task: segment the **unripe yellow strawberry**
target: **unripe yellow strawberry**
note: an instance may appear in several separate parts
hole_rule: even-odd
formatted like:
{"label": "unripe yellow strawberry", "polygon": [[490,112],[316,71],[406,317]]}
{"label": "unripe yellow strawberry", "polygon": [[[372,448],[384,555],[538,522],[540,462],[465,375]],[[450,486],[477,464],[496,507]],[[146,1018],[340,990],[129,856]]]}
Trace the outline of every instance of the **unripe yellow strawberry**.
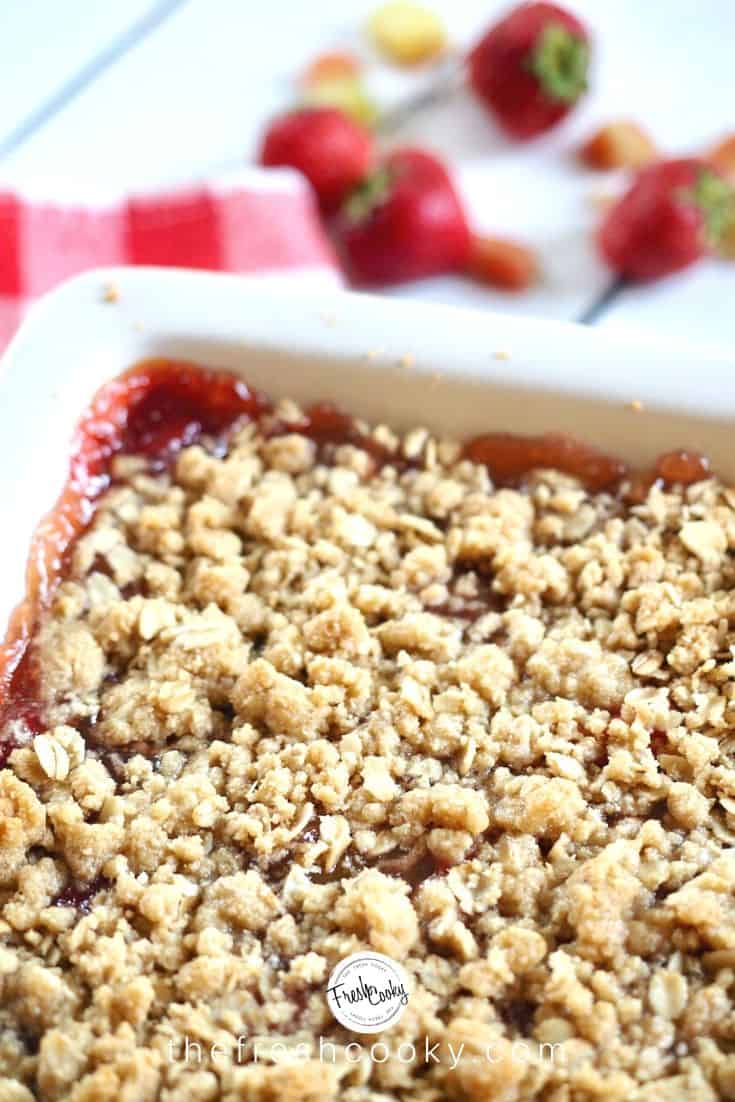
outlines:
{"label": "unripe yellow strawberry", "polygon": [[420,64],[437,57],[444,51],[447,41],[446,30],[439,16],[431,10],[410,0],[390,0],[373,13],[368,22],[368,33],[377,50],[388,60],[399,65],[410,66]]}

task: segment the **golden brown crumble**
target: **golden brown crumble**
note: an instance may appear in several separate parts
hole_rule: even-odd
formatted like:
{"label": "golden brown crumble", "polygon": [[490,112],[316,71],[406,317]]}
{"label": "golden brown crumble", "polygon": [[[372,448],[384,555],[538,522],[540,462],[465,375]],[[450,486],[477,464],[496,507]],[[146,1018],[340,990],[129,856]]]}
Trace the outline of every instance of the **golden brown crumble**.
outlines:
{"label": "golden brown crumble", "polygon": [[[36,735],[14,721],[14,750],[0,776],[0,1102],[207,1102],[218,1099],[260,1102],[527,1102],[708,1102],[735,1097],[735,737],[735,493],[714,479],[666,492],[655,484],[642,504],[628,506],[556,472],[538,471],[521,491],[494,488],[485,469],[460,458],[460,448],[419,428],[401,438],[382,426],[372,436],[397,459],[377,469],[369,451],[343,444],[326,466],[315,443],[296,432],[270,437],[265,423],[240,429],[223,456],[194,445],[182,451],[170,473],[152,474],[138,457],[121,456],[91,529],[80,539],[36,641],[47,728]],[[330,1017],[325,981],[339,959],[367,946],[403,962],[414,987],[405,1015],[381,1040],[416,1045],[416,1061],[347,1059],[351,1036]],[[294,1049],[293,1062],[268,1054],[277,1040]],[[437,1062],[422,1059],[426,1039],[439,1046]],[[319,1037],[333,1043],[334,1059],[320,1058]],[[184,1057],[184,1039],[201,1046],[196,1059]],[[273,422],[296,422],[290,402]]]}

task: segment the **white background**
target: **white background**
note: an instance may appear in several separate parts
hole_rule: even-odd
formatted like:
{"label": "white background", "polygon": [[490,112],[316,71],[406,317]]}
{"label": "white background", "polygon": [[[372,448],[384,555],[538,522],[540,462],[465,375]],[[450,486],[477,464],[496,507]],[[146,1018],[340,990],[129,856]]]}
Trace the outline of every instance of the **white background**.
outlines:
{"label": "white background", "polygon": [[[0,181],[25,184],[67,175],[137,188],[215,174],[253,158],[265,119],[294,99],[293,77],[315,54],[327,48],[360,45],[359,29],[374,0],[0,0]],[[521,297],[502,295],[453,278],[403,287],[395,293],[557,318],[575,318],[601,292],[608,279],[590,244],[591,231],[599,216],[595,198],[614,190],[616,181],[580,169],[572,156],[580,138],[601,121],[627,115],[647,126],[663,148],[676,154],[703,149],[735,126],[735,3],[728,0],[575,0],[572,6],[589,24],[595,36],[594,90],[572,119],[552,135],[530,145],[514,146],[499,135],[466,93],[423,117],[399,136],[435,147],[452,163],[478,226],[527,240],[541,250],[545,280],[536,291]],[[689,273],[623,294],[599,323],[729,343],[735,336],[735,265],[711,260]],[[508,5],[493,0],[431,0],[447,21],[456,44],[469,43],[480,28]],[[370,71],[374,90],[384,101],[399,97],[424,78],[401,78],[377,65]]]}

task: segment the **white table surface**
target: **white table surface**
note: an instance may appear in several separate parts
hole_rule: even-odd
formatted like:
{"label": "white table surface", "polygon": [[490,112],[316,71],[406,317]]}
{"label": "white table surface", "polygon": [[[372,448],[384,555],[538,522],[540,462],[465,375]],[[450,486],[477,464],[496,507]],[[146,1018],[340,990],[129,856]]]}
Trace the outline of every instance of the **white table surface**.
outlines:
{"label": "white table surface", "polygon": [[[360,45],[359,26],[377,0],[127,0],[115,5],[109,0],[0,0],[0,181],[23,185],[69,173],[132,189],[208,176],[253,158],[265,119],[294,99],[293,76],[315,54],[327,48]],[[572,155],[581,137],[605,119],[629,116],[648,126],[663,148],[675,153],[700,150],[735,126],[735,4],[728,0],[576,0],[572,5],[592,26],[597,43],[593,91],[568,123],[540,141],[520,146],[505,141],[466,94],[423,116],[399,136],[401,141],[417,141],[437,148],[454,166],[477,226],[525,239],[540,249],[544,274],[542,285],[524,296],[509,296],[453,278],[424,281],[390,293],[548,317],[575,318],[601,292],[609,278],[591,247],[591,230],[599,216],[594,197],[613,190],[615,180],[580,169]],[[710,260],[688,273],[622,295],[598,322],[729,344],[735,337],[735,265]],[[508,5],[494,0],[433,0],[458,43],[470,43],[477,30]],[[399,76],[377,64],[370,70],[374,91],[386,101],[399,97],[424,78]]]}

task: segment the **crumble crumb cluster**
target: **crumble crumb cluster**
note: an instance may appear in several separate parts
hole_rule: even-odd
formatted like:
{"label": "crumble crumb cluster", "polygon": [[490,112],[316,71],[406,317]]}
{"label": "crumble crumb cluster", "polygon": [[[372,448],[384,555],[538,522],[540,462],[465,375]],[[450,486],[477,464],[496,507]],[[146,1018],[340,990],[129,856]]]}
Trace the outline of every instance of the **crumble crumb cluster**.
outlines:
{"label": "crumble crumb cluster", "polygon": [[[641,505],[587,492],[570,476],[539,470],[520,491],[494,488],[485,468],[461,458],[460,446],[417,429],[400,438],[381,425],[371,438],[396,461],[377,465],[371,450],[348,444],[327,449],[295,431],[273,437],[268,426],[298,421],[299,411],[284,403],[271,418],[238,430],[224,456],[187,446],[168,473],[152,473],[143,459],[121,455],[90,530],[79,541],[34,645],[47,729],[35,734],[16,719],[3,734],[15,747],[0,775],[0,1102],[211,1102],[442,1102],[706,1102],[735,1097],[735,735],[735,569],[735,492],[713,479],[670,491],[654,485]],[[348,1060],[349,1034],[332,1019],[325,1000],[326,978],[339,959],[367,946],[403,962],[414,988],[406,1013],[381,1040],[416,1047],[416,1060]],[[297,1063],[268,1057],[275,1040],[302,1050]],[[183,1039],[200,1044],[201,1060],[184,1059]],[[319,1059],[319,1037],[334,1043],[335,1059]],[[427,1037],[440,1059],[424,1061]]]}

